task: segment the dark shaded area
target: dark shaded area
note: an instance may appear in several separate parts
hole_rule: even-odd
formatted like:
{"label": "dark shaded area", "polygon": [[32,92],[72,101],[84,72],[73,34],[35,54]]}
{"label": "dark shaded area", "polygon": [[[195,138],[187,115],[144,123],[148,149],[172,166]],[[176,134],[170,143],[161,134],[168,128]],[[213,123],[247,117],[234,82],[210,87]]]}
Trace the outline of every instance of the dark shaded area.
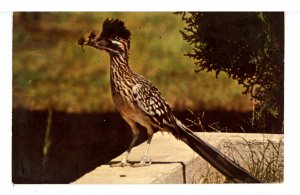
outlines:
{"label": "dark shaded area", "polygon": [[[43,157],[43,151],[44,139],[47,123],[48,111],[32,111],[19,108],[13,110],[12,133],[12,177],[13,183],[69,183],[77,179],[86,173],[101,165],[106,163],[126,150],[130,143],[131,139],[130,128],[118,113],[100,113],[78,114],[71,114],[53,111],[52,126],[50,136],[51,144],[46,162],[42,167]],[[241,125],[246,132],[254,132],[247,122],[249,114],[223,111],[205,112],[203,119],[203,124],[206,130],[213,130],[209,126],[217,124],[222,129],[228,132],[243,132],[240,127]],[[189,112],[179,112],[174,114],[187,123],[186,118],[194,119],[197,114],[193,115]],[[145,130],[138,143],[138,144],[146,140]],[[191,125],[191,129],[199,131],[199,127]]]}
{"label": "dark shaded area", "polygon": [[[42,168],[44,135],[46,127],[48,114],[48,111],[33,112],[22,109],[13,110],[12,135],[12,173],[13,183],[67,183],[71,182],[100,165],[109,161],[123,152],[128,147],[131,137],[129,126],[123,121],[118,113],[92,114],[69,114],[61,112],[54,112],[52,127],[50,135],[51,143],[47,160],[45,166]],[[142,135],[139,143],[144,140],[146,135]]]}
{"label": "dark shaded area", "polygon": [[197,132],[201,131],[208,132],[216,132],[239,133],[259,133],[278,134],[282,134],[282,125],[281,121],[277,120],[274,116],[270,114],[266,114],[264,128],[260,127],[261,128],[256,128],[256,126],[252,124],[252,112],[239,112],[235,111],[215,110],[209,111],[195,111],[192,113],[187,111],[185,112],[175,112],[175,115],[187,125],[188,125],[190,129]]}

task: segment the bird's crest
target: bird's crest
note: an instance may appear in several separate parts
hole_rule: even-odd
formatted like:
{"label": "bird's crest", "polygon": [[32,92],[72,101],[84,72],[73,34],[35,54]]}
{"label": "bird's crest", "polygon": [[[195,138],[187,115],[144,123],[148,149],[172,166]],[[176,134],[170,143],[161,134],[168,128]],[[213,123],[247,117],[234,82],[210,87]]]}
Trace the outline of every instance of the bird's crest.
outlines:
{"label": "bird's crest", "polygon": [[128,41],[129,43],[131,33],[130,32],[125,26],[123,21],[122,21],[118,19],[111,19],[111,20],[107,18],[104,22],[102,27],[102,31],[100,35],[100,39],[117,38],[121,38]]}

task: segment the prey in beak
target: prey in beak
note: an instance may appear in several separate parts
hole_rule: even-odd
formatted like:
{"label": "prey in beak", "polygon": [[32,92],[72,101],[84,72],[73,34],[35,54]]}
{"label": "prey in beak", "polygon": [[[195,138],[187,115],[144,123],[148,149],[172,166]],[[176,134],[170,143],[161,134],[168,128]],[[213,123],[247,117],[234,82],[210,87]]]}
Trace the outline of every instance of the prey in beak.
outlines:
{"label": "prey in beak", "polygon": [[109,49],[105,46],[108,44],[104,41],[99,39],[101,38],[97,37],[99,38],[96,38],[96,34],[93,30],[93,33],[92,31],[88,37],[88,39],[86,39],[83,37],[80,38],[77,42],[77,43],[83,47],[84,46],[90,46],[100,50],[104,50]]}
{"label": "prey in beak", "polygon": [[88,39],[86,39],[83,37],[80,38],[77,42],[77,43],[83,47],[84,46],[91,46],[96,48],[97,49],[101,49],[97,43],[96,45],[97,40],[96,38],[96,34],[93,30],[93,33],[92,31],[88,37]]}

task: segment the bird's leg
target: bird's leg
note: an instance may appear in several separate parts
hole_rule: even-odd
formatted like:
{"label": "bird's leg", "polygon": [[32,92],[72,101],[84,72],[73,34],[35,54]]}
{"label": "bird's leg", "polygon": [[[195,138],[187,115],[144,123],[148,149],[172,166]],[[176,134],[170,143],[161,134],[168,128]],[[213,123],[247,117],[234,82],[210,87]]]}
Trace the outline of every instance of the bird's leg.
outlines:
{"label": "bird's leg", "polygon": [[126,152],[125,156],[124,157],[120,163],[112,164],[111,163],[111,167],[122,167],[129,166],[132,164],[128,163],[128,158],[130,154],[131,150],[135,144],[138,139],[139,135],[139,130],[134,122],[130,121],[128,121],[124,118],[130,126],[132,130],[132,132],[133,138],[129,147]]}
{"label": "bird's leg", "polygon": [[143,155],[141,160],[140,162],[133,165],[133,167],[148,166],[151,164],[151,158],[148,157],[148,153],[151,142],[153,135],[153,131],[151,127],[148,127],[147,130],[148,137],[146,149],[144,155]]}
{"label": "bird's leg", "polygon": [[135,144],[138,139],[138,134],[134,135],[134,136],[129,147],[126,152],[125,156],[124,157],[120,163],[112,164],[111,163],[111,167],[122,167],[129,166],[132,164],[128,163],[128,158],[130,154],[132,148]]}
{"label": "bird's leg", "polygon": [[[150,136],[152,137],[148,137],[146,150],[143,156],[142,157],[140,164],[141,162],[141,164],[150,165],[151,163],[151,159],[150,158],[148,159],[148,153],[150,145],[153,135]],[[148,162],[146,161],[148,160]]]}

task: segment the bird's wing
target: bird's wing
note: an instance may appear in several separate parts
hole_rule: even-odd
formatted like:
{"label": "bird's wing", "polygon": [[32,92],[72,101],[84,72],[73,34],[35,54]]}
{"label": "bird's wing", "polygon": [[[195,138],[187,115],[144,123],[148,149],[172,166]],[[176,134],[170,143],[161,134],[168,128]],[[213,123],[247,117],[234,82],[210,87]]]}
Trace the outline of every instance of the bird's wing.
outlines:
{"label": "bird's wing", "polygon": [[138,106],[150,119],[153,123],[162,128],[168,127],[168,129],[174,129],[175,125],[175,120],[170,107],[163,98],[160,93],[156,87],[150,83],[145,83],[141,84],[137,84],[133,87],[132,91],[132,95],[135,102]]}

